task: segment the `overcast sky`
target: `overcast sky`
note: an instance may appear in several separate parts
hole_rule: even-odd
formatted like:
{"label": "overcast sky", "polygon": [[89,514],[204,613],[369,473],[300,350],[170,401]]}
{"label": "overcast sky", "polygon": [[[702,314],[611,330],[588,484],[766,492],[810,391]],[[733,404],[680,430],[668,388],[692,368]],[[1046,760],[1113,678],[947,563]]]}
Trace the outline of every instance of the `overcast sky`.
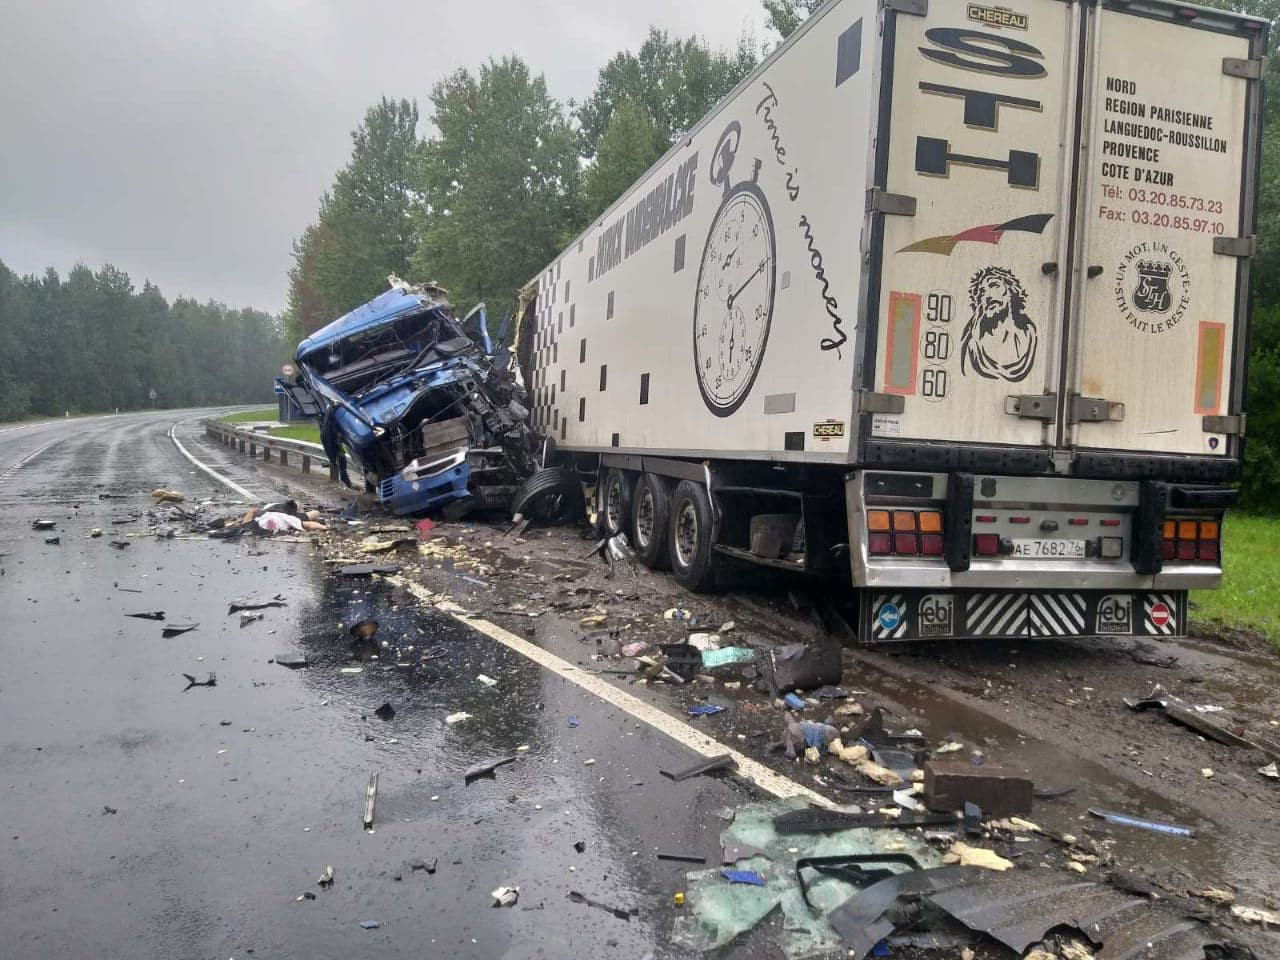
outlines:
{"label": "overcast sky", "polygon": [[378,96],[417,98],[425,119],[432,82],[461,65],[473,67],[490,55],[517,54],[547,78],[552,95],[561,101],[589,94],[600,66],[618,50],[638,48],[651,23],[683,36],[696,33],[715,47],[733,46],[745,28],[766,37],[757,0],[482,0],[403,2],[155,0],[0,0],[0,259],[19,274],[111,262],[128,272],[139,287],[149,277],[172,301],[178,294],[277,311],[285,304],[291,241],[315,214],[319,197],[350,153],[349,134]]}

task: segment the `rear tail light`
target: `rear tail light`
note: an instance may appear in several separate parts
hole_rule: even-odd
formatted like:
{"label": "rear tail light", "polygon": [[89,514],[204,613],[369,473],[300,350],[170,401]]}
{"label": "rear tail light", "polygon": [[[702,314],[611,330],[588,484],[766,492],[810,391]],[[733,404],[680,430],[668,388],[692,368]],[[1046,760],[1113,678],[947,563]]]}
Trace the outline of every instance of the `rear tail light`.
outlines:
{"label": "rear tail light", "polygon": [[1162,526],[1163,539],[1160,553],[1164,560],[1177,562],[1206,561],[1216,562],[1220,560],[1220,539],[1221,525],[1217,519],[1202,520],[1183,518],[1165,520]]}
{"label": "rear tail light", "polygon": [[1009,523],[1014,524],[1029,524],[1032,519],[1028,516],[1011,516],[1007,518]]}
{"label": "rear tail light", "polygon": [[941,512],[936,510],[879,509],[867,511],[866,518],[869,554],[875,556],[940,556],[944,555],[943,520]]}
{"label": "rear tail light", "polygon": [[973,551],[976,555],[983,556],[996,556],[999,552],[999,534],[984,534],[975,534],[974,539]]}

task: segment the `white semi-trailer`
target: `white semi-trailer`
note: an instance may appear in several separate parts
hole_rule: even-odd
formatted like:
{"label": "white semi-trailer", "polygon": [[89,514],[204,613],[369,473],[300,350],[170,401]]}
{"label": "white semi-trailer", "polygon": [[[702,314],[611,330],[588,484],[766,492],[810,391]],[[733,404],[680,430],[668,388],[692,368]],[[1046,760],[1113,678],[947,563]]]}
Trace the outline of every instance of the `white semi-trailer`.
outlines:
{"label": "white semi-trailer", "polygon": [[537,426],[557,443],[557,456],[597,482],[599,512],[609,532],[626,531],[645,563],[667,566],[692,590],[710,587],[724,556],[852,580],[864,639],[1184,634],[1188,589],[1220,585],[1222,521],[1241,462],[1265,21],[1177,3],[1010,0],[1009,7],[950,0],[831,0],[808,21],[522,291],[518,353]]}

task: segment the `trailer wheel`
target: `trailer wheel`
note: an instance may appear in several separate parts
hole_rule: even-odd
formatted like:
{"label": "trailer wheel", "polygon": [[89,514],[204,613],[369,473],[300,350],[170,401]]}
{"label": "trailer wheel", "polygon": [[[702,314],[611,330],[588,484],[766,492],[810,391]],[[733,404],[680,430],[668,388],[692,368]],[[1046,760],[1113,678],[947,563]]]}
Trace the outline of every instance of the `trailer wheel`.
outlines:
{"label": "trailer wheel", "polygon": [[712,514],[708,493],[702,485],[683,479],[676,487],[670,502],[670,511],[668,527],[669,556],[673,573],[679,582],[692,592],[707,592],[714,588],[716,570],[715,557],[712,547]]}
{"label": "trailer wheel", "polygon": [[635,486],[634,479],[628,472],[611,468],[606,472],[601,491],[602,510],[601,514],[605,535],[611,537],[626,531],[631,516],[633,496]]}
{"label": "trailer wheel", "polygon": [[671,485],[665,478],[649,473],[643,473],[634,492],[631,520],[631,537],[633,545],[641,562],[648,567],[658,569],[666,567],[668,563],[668,534],[670,507]]}

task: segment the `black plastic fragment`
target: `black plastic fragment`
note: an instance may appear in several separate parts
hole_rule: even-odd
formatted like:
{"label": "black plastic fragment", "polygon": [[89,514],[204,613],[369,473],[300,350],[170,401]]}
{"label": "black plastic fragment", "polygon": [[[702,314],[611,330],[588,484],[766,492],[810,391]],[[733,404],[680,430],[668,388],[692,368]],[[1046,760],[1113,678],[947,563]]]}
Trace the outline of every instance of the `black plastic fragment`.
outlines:
{"label": "black plastic fragment", "polygon": [[464,772],[464,783],[469,786],[474,780],[484,777],[496,778],[494,772],[497,768],[513,762],[518,758],[515,754],[505,757],[474,765]]}
{"label": "black plastic fragment", "polygon": [[731,770],[735,768],[735,762],[731,754],[724,754],[700,761],[688,767],[675,771],[660,770],[659,772],[665,777],[677,782],[682,781],[691,777],[724,770]]}

